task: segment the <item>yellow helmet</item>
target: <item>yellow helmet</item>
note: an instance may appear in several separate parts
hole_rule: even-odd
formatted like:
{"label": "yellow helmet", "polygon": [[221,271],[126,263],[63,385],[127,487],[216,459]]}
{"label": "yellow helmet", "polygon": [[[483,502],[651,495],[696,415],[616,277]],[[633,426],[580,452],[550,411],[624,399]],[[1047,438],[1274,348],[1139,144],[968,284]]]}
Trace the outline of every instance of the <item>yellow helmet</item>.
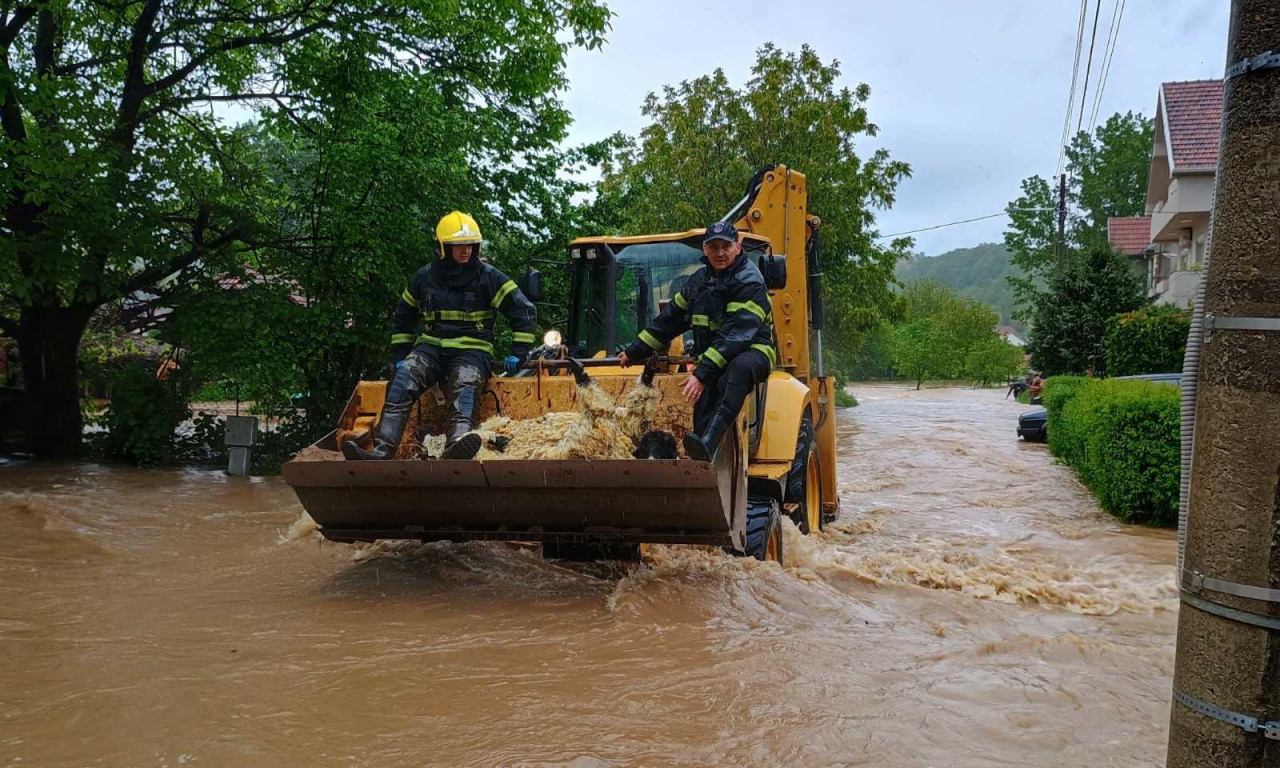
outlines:
{"label": "yellow helmet", "polygon": [[481,232],[475,220],[469,215],[455,210],[444,216],[439,222],[436,228],[436,237],[439,244],[439,257],[444,259],[446,252],[446,246],[456,244],[480,244],[482,240]]}

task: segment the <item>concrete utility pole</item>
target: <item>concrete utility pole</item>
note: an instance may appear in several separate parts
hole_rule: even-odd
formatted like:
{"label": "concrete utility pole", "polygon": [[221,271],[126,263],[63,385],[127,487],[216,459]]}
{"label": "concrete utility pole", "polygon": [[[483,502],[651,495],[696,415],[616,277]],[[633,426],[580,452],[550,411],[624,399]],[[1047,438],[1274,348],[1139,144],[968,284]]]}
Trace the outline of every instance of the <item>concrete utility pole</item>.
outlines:
{"label": "concrete utility pole", "polygon": [[1280,51],[1280,4],[1273,0],[1233,0],[1231,12],[1223,127],[1204,307],[1206,340],[1200,358],[1189,507],[1187,520],[1172,713],[1167,760],[1168,767],[1280,768],[1280,105],[1280,57],[1263,55]]}

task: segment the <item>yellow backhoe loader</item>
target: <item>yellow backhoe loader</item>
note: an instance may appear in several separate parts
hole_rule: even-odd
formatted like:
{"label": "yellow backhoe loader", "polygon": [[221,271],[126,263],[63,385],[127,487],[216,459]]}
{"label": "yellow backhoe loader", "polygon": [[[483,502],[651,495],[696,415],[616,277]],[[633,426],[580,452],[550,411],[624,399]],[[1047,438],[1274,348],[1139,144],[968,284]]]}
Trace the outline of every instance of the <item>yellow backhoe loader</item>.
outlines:
{"label": "yellow backhoe loader", "polygon": [[[284,466],[284,476],[327,539],[348,542],[384,539],[541,541],[548,556],[578,558],[613,557],[647,543],[711,545],[761,559],[783,561],[781,516],[790,516],[805,534],[836,517],[834,383],[823,372],[819,219],[807,215],[805,175],[780,165],[759,169],[739,204],[724,217],[743,233],[744,252],[760,266],[771,294],[779,361],[769,380],[758,388],[712,463],[685,459],[611,459],[466,461],[418,460],[420,436],[441,432],[446,408],[436,389],[422,395],[396,457],[387,461],[346,462],[339,451],[344,440],[367,441],[382,408],[388,382],[359,382],[335,430]],[[497,414],[525,420],[549,411],[577,411],[578,388],[564,367],[583,365],[597,384],[619,400],[639,382],[636,368],[619,369],[616,354],[633,339],[700,264],[702,230],[652,236],[579,238],[570,244],[568,265],[572,278],[567,327],[548,331],[548,340],[574,360],[530,362],[519,376],[490,378],[481,419]],[[651,427],[670,432],[678,441],[691,426],[691,410],[678,391],[690,368],[680,338],[674,341],[651,380],[662,396]]]}

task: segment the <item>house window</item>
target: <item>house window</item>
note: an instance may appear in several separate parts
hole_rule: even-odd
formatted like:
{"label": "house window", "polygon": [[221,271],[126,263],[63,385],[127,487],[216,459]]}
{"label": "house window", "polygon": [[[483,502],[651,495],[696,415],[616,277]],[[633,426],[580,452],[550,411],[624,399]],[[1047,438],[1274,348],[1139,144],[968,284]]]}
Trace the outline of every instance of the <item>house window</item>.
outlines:
{"label": "house window", "polygon": [[1206,251],[1206,234],[1200,234],[1195,241],[1195,251],[1194,264],[1201,265],[1204,263]]}

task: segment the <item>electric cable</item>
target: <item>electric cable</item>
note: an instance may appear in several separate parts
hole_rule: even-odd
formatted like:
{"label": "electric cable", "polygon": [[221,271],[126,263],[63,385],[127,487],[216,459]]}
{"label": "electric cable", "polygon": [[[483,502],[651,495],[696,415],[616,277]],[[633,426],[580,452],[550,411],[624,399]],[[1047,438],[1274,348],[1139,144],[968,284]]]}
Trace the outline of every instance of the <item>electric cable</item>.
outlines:
{"label": "electric cable", "polygon": [[1099,18],[1101,0],[1096,0],[1095,7],[1095,15],[1084,80],[1080,108],[1080,114],[1077,126],[1077,134],[1081,131],[1083,124],[1083,119],[1088,90],[1089,80]]}

